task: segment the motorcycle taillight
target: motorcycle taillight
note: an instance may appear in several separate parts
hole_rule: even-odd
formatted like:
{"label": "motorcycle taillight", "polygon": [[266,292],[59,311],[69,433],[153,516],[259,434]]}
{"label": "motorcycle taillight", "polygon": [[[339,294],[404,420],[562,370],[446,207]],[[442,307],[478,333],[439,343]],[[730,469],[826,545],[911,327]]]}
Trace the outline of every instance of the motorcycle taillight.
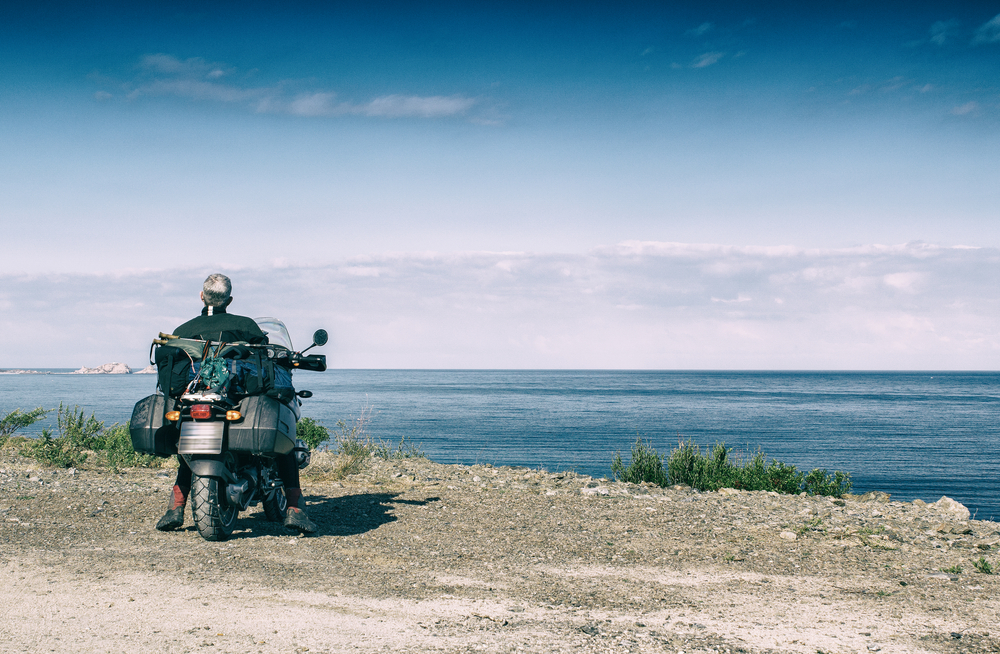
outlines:
{"label": "motorcycle taillight", "polygon": [[190,414],[193,419],[210,419],[212,416],[212,409],[210,405],[204,404],[199,404],[191,406]]}

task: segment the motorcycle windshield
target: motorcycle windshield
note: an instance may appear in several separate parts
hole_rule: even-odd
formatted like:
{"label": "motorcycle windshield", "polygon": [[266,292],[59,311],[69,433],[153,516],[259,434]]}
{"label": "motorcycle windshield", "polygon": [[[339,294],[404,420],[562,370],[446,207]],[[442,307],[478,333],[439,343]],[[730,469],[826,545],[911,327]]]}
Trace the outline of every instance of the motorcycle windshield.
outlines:
{"label": "motorcycle windshield", "polygon": [[272,317],[260,317],[254,319],[257,324],[263,332],[267,335],[269,344],[281,346],[291,350],[295,350],[292,346],[289,334],[286,327],[282,321]]}

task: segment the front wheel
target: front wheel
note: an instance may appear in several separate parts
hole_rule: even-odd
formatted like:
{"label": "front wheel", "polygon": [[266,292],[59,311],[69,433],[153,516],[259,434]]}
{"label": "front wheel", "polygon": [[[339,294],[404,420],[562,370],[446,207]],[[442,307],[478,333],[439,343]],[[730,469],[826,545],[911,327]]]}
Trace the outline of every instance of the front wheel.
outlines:
{"label": "front wheel", "polygon": [[226,541],[232,533],[238,513],[239,507],[229,504],[225,491],[225,483],[217,478],[194,476],[191,489],[192,503],[192,511],[197,529],[202,537],[208,541]]}

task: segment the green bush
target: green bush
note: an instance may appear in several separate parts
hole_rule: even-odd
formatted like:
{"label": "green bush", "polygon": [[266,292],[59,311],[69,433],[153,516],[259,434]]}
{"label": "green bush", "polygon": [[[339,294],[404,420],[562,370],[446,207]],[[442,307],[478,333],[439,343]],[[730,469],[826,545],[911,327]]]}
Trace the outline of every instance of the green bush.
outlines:
{"label": "green bush", "polygon": [[92,450],[99,449],[97,446],[101,433],[104,429],[104,422],[96,419],[93,412],[89,418],[85,418],[84,411],[77,405],[72,408],[66,407],[61,402],[57,411],[57,423],[60,437],[66,439],[75,447]]}
{"label": "green bush", "polygon": [[157,456],[138,453],[133,449],[128,422],[124,425],[115,424],[101,433],[95,448],[103,452],[108,466],[114,471],[127,467],[159,467],[162,462]]}
{"label": "green bush", "polygon": [[336,423],[337,433],[333,436],[337,446],[337,453],[354,458],[361,459],[372,456],[388,460],[425,457],[424,453],[415,445],[406,441],[405,437],[401,438],[397,445],[380,439],[376,440],[369,434],[368,429],[372,416],[372,410],[369,406],[362,410],[360,417],[356,418],[349,424],[341,419]]}
{"label": "green bush", "polygon": [[[79,406],[67,407],[61,403],[57,411],[58,436],[53,436],[50,430],[44,430],[39,438],[24,439],[20,445],[20,454],[32,458],[44,464],[59,467],[73,467],[83,464],[93,452],[99,454],[99,460],[115,471],[124,467],[157,467],[161,461],[156,457],[135,452],[132,446],[128,425],[114,424],[106,428],[104,422],[97,420],[93,413],[88,419]],[[4,440],[18,428],[29,425],[43,417],[49,411],[39,408],[27,413],[16,410],[0,419],[0,432]]]}
{"label": "green bush", "polygon": [[303,440],[309,447],[312,451],[318,449],[320,445],[329,441],[330,437],[329,429],[310,418],[304,417],[299,420],[296,426],[296,432],[297,438]]}
{"label": "green bush", "polygon": [[53,437],[49,430],[43,430],[42,435],[36,439],[30,439],[21,450],[21,454],[33,458],[43,464],[66,468],[78,466],[88,459],[88,454],[80,448],[72,444],[68,439],[61,437]]}
{"label": "green bush", "polygon": [[981,556],[978,560],[973,563],[977,571],[983,574],[993,574],[994,570],[993,566],[983,557]]}
{"label": "green bush", "polygon": [[623,463],[620,452],[615,455],[611,468],[614,478],[628,482],[638,484],[646,482],[655,484],[664,487],[668,484],[668,478],[662,458],[652,446],[643,442],[641,438],[637,438],[631,449],[631,463],[626,467]]}
{"label": "green bush", "polygon": [[638,439],[632,448],[632,461],[625,467],[619,453],[615,455],[611,468],[615,478],[635,483],[648,482],[664,487],[670,484],[684,484],[703,491],[712,491],[727,487],[745,490],[762,490],[790,494],[805,492],[814,495],[841,496],[851,490],[850,475],[839,471],[832,474],[819,468],[806,474],[799,471],[793,466],[774,460],[768,462],[764,454],[759,451],[745,463],[738,457],[730,456],[732,449],[721,443],[707,449],[704,454],[693,441],[683,441],[666,457],[662,456],[651,446]]}
{"label": "green bush", "polygon": [[0,448],[4,447],[10,436],[20,429],[27,427],[42,419],[50,410],[38,407],[30,411],[23,412],[18,408],[9,412],[0,419]]}

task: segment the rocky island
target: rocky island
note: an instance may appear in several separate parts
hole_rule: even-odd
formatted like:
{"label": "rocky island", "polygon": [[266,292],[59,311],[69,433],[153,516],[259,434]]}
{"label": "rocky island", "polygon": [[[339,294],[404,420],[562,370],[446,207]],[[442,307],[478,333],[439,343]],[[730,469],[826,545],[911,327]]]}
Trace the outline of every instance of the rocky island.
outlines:
{"label": "rocky island", "polygon": [[114,362],[99,366],[95,368],[82,367],[71,374],[131,374],[132,372],[131,368],[127,365],[122,363]]}

